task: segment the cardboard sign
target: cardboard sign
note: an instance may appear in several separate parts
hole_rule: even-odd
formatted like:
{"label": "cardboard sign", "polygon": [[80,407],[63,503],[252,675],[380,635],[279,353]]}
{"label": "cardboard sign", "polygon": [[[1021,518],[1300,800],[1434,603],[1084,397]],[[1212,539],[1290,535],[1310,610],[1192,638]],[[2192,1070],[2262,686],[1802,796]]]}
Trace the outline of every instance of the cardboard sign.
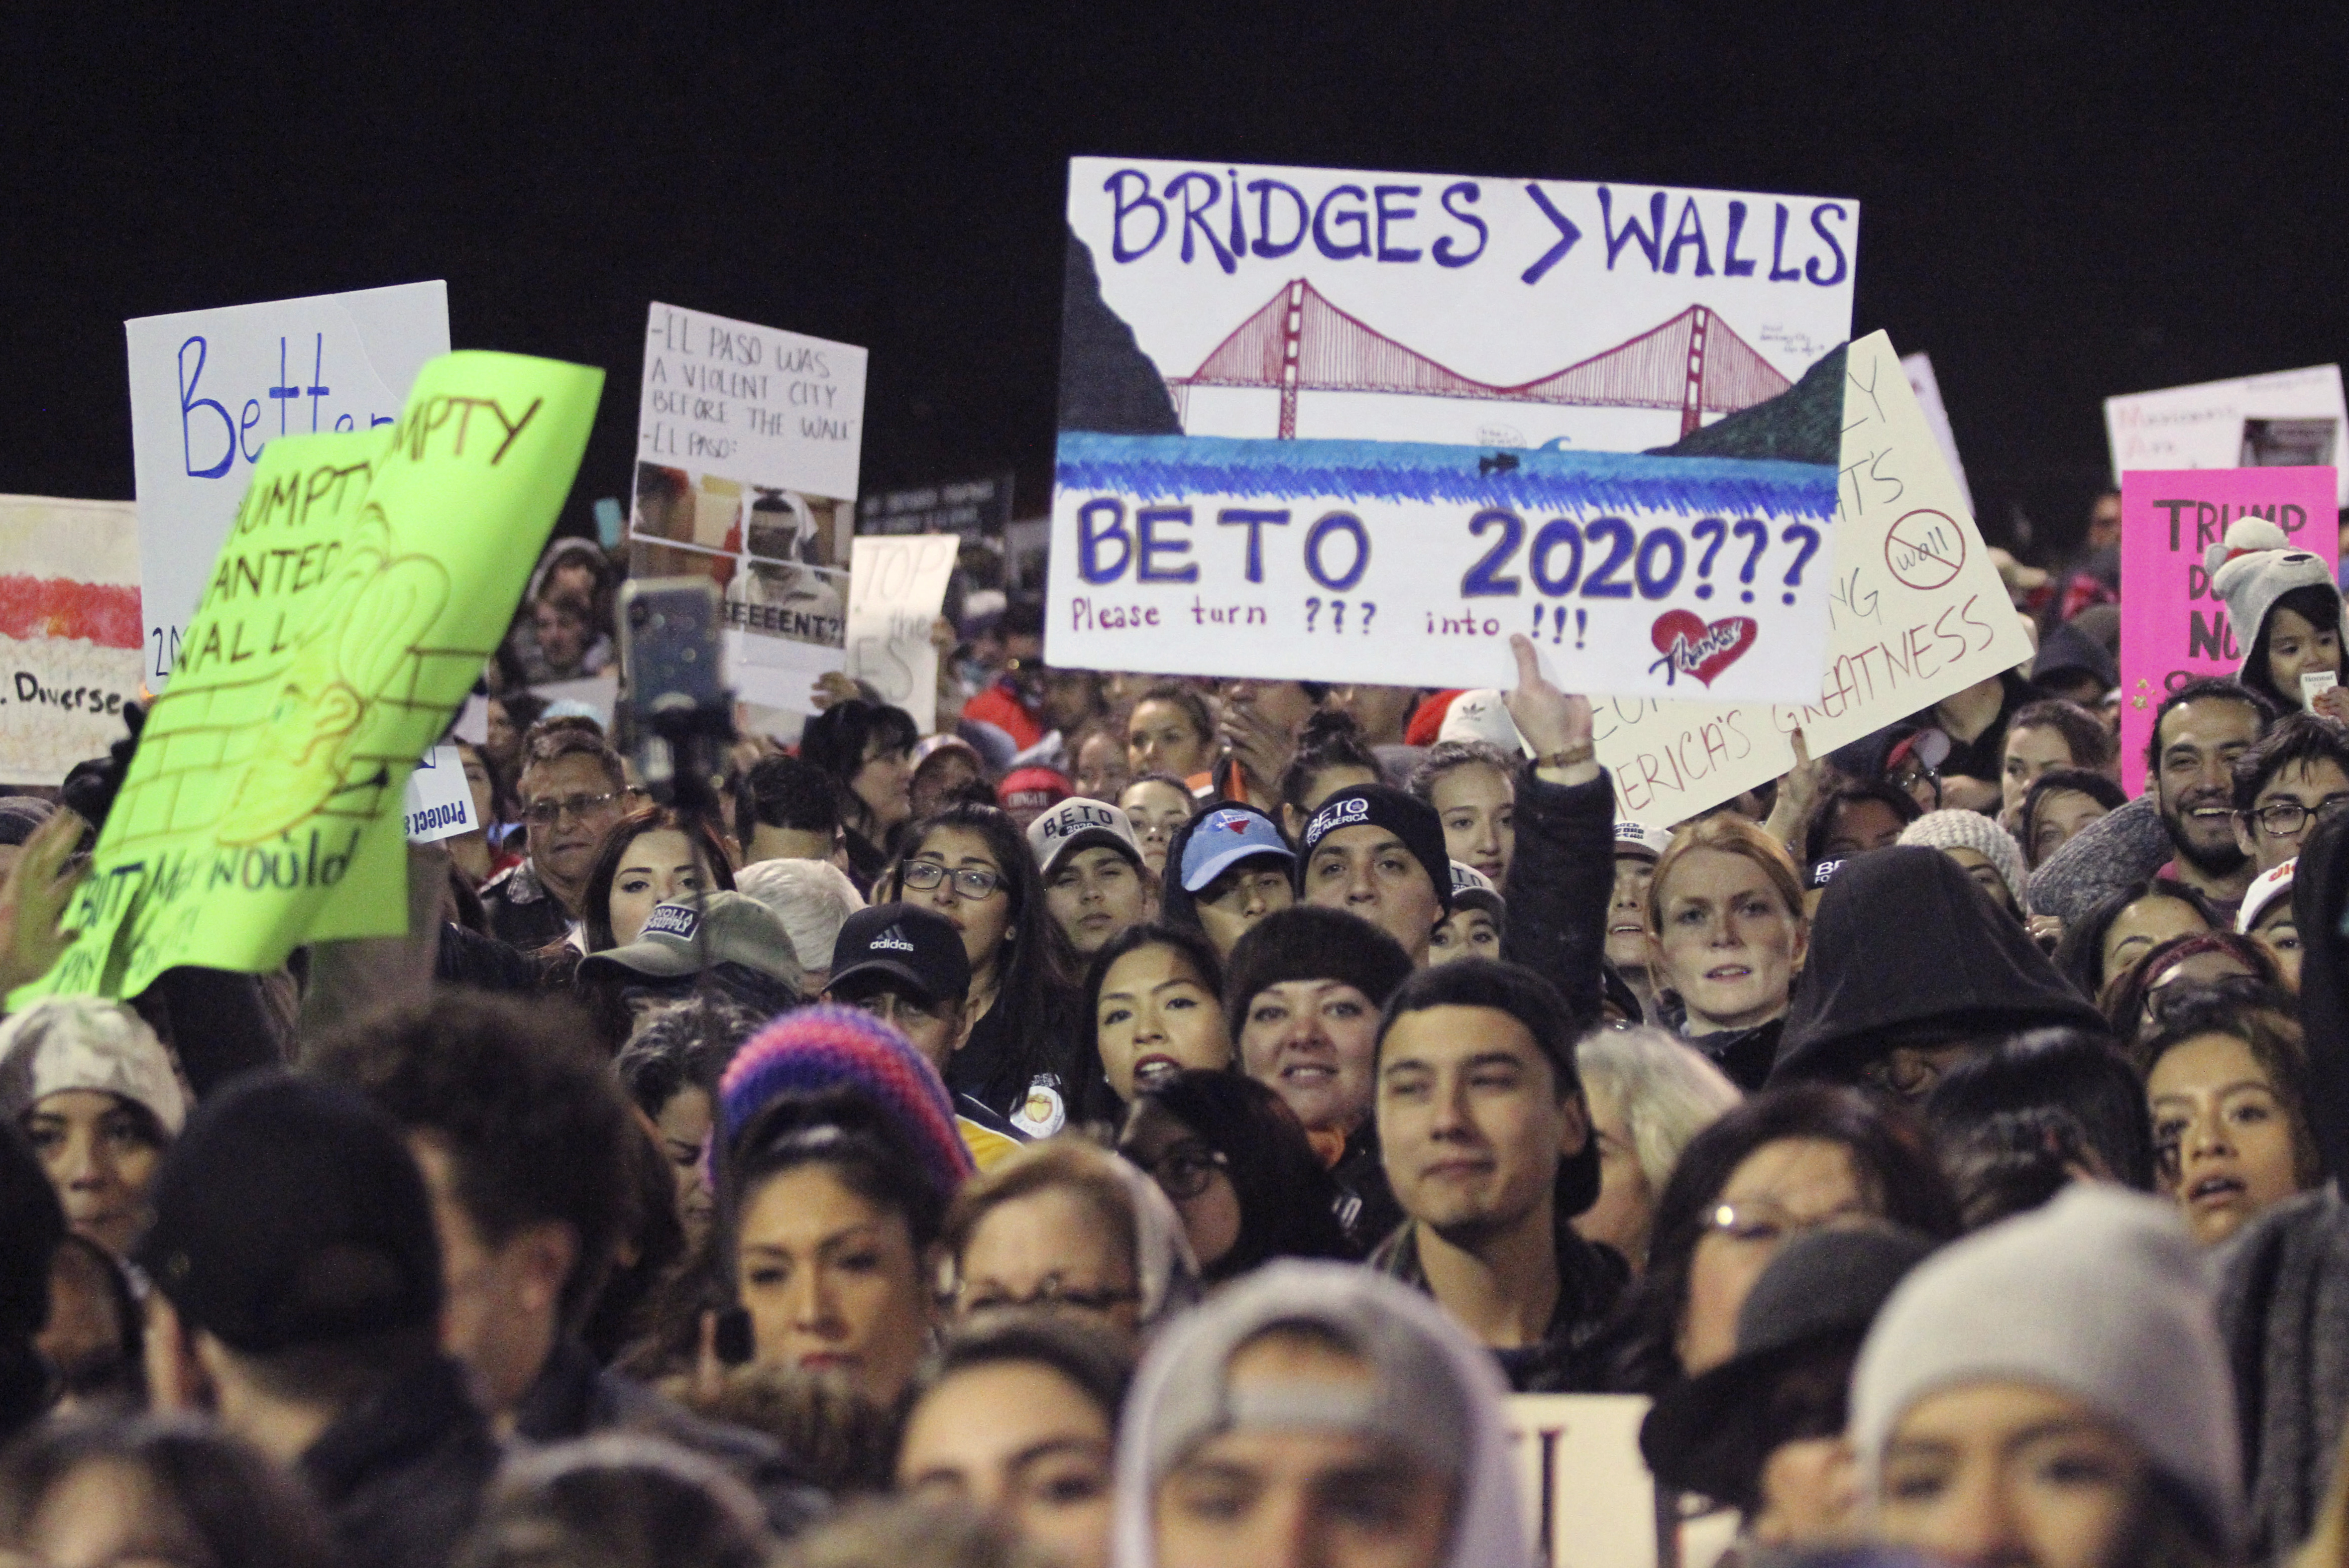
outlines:
{"label": "cardboard sign", "polygon": [[173,965],[267,971],[302,942],[401,934],[406,923],[402,795],[417,758],[436,742],[507,628],[513,606],[576,472],[602,385],[601,370],[508,355],[460,352],[425,366],[397,423],[369,433],[288,437],[266,449],[215,564],[171,687],[157,701],[67,921],[82,936],[45,979],[17,993],[135,995]]}
{"label": "cardboard sign", "polygon": [[143,629],[140,609],[136,508],[127,502],[0,496],[0,782],[55,787],[76,762],[99,756],[126,733],[121,707],[140,693]]}
{"label": "cardboard sign", "polygon": [[1814,757],[1920,711],[1944,696],[2025,661],[2032,649],[1887,335],[1879,332],[1851,345],[1846,359],[1841,481],[1831,555],[1826,557],[1832,660],[1807,700],[1798,704],[1703,704],[1619,698],[1599,703],[1595,732],[1599,758],[1614,774],[1619,815],[1665,829],[1792,768],[1791,732],[1800,727]]}
{"label": "cardboard sign", "polygon": [[1506,1402],[1512,1448],[1537,1562],[1557,1568],[1657,1568],[1661,1525],[1656,1484],[1639,1449],[1639,1430],[1651,1402],[1644,1396],[1573,1395],[1514,1395]]}
{"label": "cardboard sign", "polygon": [[[2325,366],[2110,397],[2104,404],[2115,485],[2129,471],[2272,466],[2335,466],[2335,509],[2349,508],[2349,467],[2341,446],[2349,427],[2339,366]],[[2328,421],[2330,429],[2310,427],[2311,421]]]}
{"label": "cardboard sign", "polygon": [[887,703],[904,709],[914,717],[917,733],[927,735],[935,728],[938,655],[930,635],[958,555],[959,537],[949,533],[906,536],[858,536],[854,544],[847,635],[848,674],[873,686]]}
{"label": "cardboard sign", "polygon": [[426,752],[409,779],[402,805],[406,836],[410,843],[428,843],[462,834],[484,826],[474,817],[472,791],[464,770],[461,754],[454,745],[440,745]]}
{"label": "cardboard sign", "polygon": [[144,676],[159,691],[180,658],[184,635],[236,511],[269,439],[297,434],[363,431],[392,423],[421,365],[450,349],[445,284],[437,281],[133,319],[126,323],[145,631]]}
{"label": "cardboard sign", "polygon": [[1902,356],[1900,363],[1906,377],[1939,446],[1945,461],[1963,500],[1969,515],[1974,513],[1973,502],[1945,407],[1940,395],[1930,356],[1921,352]]}
{"label": "cardboard sign", "polygon": [[2296,548],[2324,561],[2330,582],[2339,546],[2333,499],[2338,477],[2331,468],[2244,468],[2128,471],[2123,475],[2120,671],[2122,686],[2121,782],[2133,797],[2145,786],[2143,761],[2156,713],[2168,693],[2200,676],[2236,676],[2255,629],[2234,628],[2203,564],[2206,547],[2221,541],[2230,521],[2253,513],[2278,523]]}
{"label": "cardboard sign", "polygon": [[721,585],[728,676],[745,699],[802,712],[812,711],[809,692],[817,676],[844,665],[848,542],[854,533],[867,355],[862,348],[657,303],[650,309],[640,407],[635,502],[630,520],[632,576],[707,575]]}
{"label": "cardboard sign", "polygon": [[[1587,691],[1795,696],[1812,686],[1824,655],[1824,593],[1813,565],[1832,509],[1833,410],[1814,411],[1808,444],[1763,412],[1848,332],[1857,210],[1850,201],[1358,171],[1079,158],[1071,164],[1071,240],[1046,645],[1053,663],[1081,667],[1419,685],[1496,686],[1513,673],[1507,634],[1537,633],[1557,679]],[[1743,415],[1750,439],[1731,442],[1721,421]]]}

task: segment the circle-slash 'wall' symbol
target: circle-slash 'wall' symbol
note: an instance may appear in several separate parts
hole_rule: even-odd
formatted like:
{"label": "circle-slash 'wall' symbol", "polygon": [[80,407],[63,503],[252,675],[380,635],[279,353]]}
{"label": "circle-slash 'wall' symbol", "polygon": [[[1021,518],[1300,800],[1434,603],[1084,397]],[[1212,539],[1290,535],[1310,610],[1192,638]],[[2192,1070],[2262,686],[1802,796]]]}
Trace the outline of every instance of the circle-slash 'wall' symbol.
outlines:
{"label": "circle-slash 'wall' symbol", "polygon": [[1943,588],[1955,579],[1965,560],[1966,545],[1962,531],[1947,514],[1932,509],[1919,509],[1903,515],[1892,524],[1886,537],[1885,552],[1888,568],[1903,585],[1921,592]]}

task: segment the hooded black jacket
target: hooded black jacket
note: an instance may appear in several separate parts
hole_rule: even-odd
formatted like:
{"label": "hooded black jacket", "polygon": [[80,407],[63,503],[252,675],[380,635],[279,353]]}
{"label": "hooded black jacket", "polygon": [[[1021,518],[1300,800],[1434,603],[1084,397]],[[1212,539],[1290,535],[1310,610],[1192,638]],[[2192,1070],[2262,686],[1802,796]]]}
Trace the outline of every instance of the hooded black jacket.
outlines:
{"label": "hooded black jacket", "polygon": [[1856,1081],[1861,1065],[1898,1044],[1937,1044],[1962,1037],[2060,1025],[2106,1033],[2103,1016],[2066,982],[2016,921],[1999,908],[1948,854],[1923,846],[1895,846],[1855,857],[1828,886],[1813,923],[1807,964],[1792,995],[1771,1082],[1805,1078]]}

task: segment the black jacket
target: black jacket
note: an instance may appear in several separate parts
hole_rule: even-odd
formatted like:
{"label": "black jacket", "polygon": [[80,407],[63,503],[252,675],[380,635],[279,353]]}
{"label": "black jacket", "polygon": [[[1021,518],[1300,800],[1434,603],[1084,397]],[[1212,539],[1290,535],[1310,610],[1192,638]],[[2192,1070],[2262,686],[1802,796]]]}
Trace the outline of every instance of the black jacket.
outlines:
{"label": "black jacket", "polygon": [[570,931],[570,918],[560,901],[538,879],[533,862],[526,860],[485,882],[479,893],[492,937],[525,954],[561,939]]}
{"label": "black jacket", "polygon": [[1384,1171],[1373,1119],[1367,1119],[1348,1139],[1342,1152],[1329,1172],[1339,1191],[1335,1212],[1341,1231],[1356,1256],[1366,1256],[1390,1236],[1406,1218],[1392,1194]]}
{"label": "black jacket", "polygon": [[1501,956],[1546,976],[1560,990],[1579,1032],[1602,1019],[1602,971],[1608,908],[1612,894],[1614,796],[1611,777],[1605,773],[1582,786],[1563,786],[1540,780],[1530,762],[1518,771],[1515,806],[1516,849],[1504,893],[1507,910]]}
{"label": "black jacket", "polygon": [[355,1568],[446,1568],[475,1521],[482,1497],[501,1461],[502,1449],[467,1393],[461,1370],[453,1361],[437,1356],[415,1372],[341,1415],[300,1457],[297,1469],[326,1509],[344,1562]]}
{"label": "black jacket", "polygon": [[644,1386],[599,1366],[585,1346],[572,1338],[559,1343],[515,1411],[515,1436],[531,1443],[552,1443],[612,1429],[657,1437],[726,1467],[758,1494],[777,1533],[789,1538],[827,1511],[827,1498],[806,1481],[778,1444],[761,1432],[698,1418]]}
{"label": "black jacket", "polygon": [[[1616,1253],[1586,1242],[1561,1215],[1555,1227],[1559,1291],[1544,1339],[1534,1346],[1492,1351],[1514,1393],[1562,1393],[1604,1391],[1607,1387],[1605,1363],[1599,1350],[1600,1336],[1628,1280],[1628,1268]],[[1368,1266],[1432,1295],[1418,1253],[1417,1223],[1408,1222],[1398,1228],[1368,1259]]]}
{"label": "black jacket", "polygon": [[1828,886],[1813,923],[1808,960],[1791,997],[1771,1082],[1816,1078],[1852,1082],[1862,1065],[1899,1044],[1941,1044],[1976,1036],[2062,1025],[2106,1033],[2103,1016],[2066,982],[2016,921],[1995,904],[1949,855],[1923,846],[1893,846],[1853,858]]}

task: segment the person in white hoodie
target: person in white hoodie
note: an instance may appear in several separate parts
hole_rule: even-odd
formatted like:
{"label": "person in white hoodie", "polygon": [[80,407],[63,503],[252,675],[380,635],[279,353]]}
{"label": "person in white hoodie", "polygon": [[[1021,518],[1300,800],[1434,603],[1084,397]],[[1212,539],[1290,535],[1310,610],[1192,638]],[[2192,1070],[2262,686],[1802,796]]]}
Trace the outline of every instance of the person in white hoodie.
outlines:
{"label": "person in white hoodie", "polygon": [[1424,1295],[1365,1270],[1342,1264],[1294,1261],[1268,1264],[1168,1326],[1143,1365],[1120,1426],[1112,1558],[1115,1568],[1533,1568],[1503,1414],[1504,1387],[1492,1360]]}

